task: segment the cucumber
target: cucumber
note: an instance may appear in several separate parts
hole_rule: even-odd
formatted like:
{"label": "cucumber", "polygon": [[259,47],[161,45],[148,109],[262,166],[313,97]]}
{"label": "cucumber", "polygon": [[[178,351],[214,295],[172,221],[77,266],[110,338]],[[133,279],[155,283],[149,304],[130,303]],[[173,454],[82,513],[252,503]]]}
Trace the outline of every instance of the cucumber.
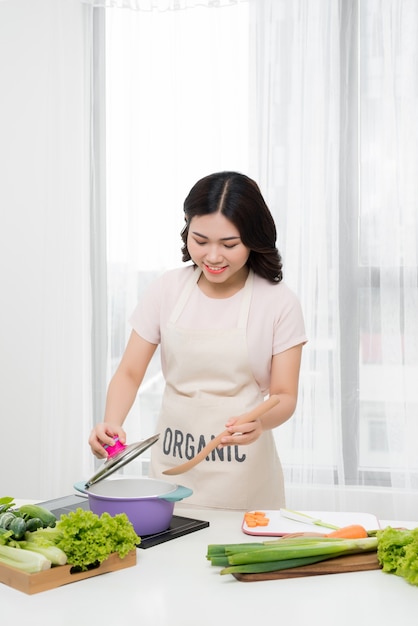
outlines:
{"label": "cucumber", "polygon": [[24,537],[27,527],[27,525],[24,519],[19,517],[14,517],[14,518],[9,525],[8,528],[12,533],[12,538],[18,540],[22,539]]}
{"label": "cucumber", "polygon": [[43,523],[41,519],[39,518],[34,517],[27,520],[26,525],[26,531],[30,532],[34,532],[35,531],[39,528],[43,528]]}
{"label": "cucumber", "polygon": [[42,521],[43,527],[55,527],[57,520],[56,516],[53,513],[41,506],[32,504],[28,504],[20,507],[18,511],[18,515],[22,517],[26,522],[30,519],[34,518],[38,518]]}

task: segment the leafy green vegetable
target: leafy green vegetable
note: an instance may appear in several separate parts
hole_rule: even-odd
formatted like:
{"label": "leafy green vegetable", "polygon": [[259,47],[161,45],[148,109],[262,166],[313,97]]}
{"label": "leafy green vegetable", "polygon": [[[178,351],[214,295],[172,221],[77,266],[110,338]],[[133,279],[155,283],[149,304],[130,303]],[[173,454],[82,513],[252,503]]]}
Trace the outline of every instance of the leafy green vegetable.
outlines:
{"label": "leafy green vegetable", "polygon": [[0,513],[2,513],[6,511],[14,505],[14,498],[12,497],[6,496],[0,498]]}
{"label": "leafy green vegetable", "polygon": [[32,533],[35,537],[42,538],[46,541],[51,541],[67,555],[67,562],[83,571],[96,564],[100,564],[108,558],[110,554],[116,552],[122,559],[141,542],[126,514],[122,513],[113,517],[104,512],[100,517],[92,512],[78,508],[77,510],[61,517],[54,528],[41,528]]}
{"label": "leafy green vegetable", "polygon": [[5,530],[7,529],[0,528],[0,545],[8,545],[10,541],[12,536],[12,532],[9,530]]}
{"label": "leafy green vegetable", "polygon": [[[13,552],[8,551],[4,552],[0,556],[0,562],[17,567],[28,573],[33,573],[45,568],[45,562],[36,558],[33,559],[33,566],[31,561],[31,557],[16,553],[16,551],[29,551],[40,555],[52,565],[62,565],[66,564],[67,560],[66,554],[54,544],[53,540],[40,537],[35,537],[35,533],[26,531],[23,538],[16,539],[12,531],[1,529],[0,536],[0,547],[13,548]],[[12,559],[12,556],[18,562],[23,559],[23,566],[16,565],[4,559]],[[29,570],[25,567],[29,562]],[[33,572],[30,568],[33,567]]]}
{"label": "leafy green vegetable", "polygon": [[410,530],[404,529],[396,529],[388,527],[377,533],[378,543],[377,556],[384,572],[391,573],[405,578],[410,584],[418,586],[418,528]]}

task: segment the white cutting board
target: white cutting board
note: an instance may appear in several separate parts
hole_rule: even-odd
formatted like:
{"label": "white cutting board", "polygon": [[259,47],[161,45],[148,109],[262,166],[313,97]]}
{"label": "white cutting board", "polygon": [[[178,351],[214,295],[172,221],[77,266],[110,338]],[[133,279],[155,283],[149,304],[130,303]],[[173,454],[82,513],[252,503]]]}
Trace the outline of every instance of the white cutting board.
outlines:
{"label": "white cutting board", "polygon": [[[290,533],[305,532],[329,533],[333,530],[322,526],[295,521],[282,516],[279,510],[265,510],[266,518],[270,519],[267,526],[248,527],[244,517],[242,525],[242,531],[247,534],[258,536],[282,536]],[[299,511],[302,513],[331,524],[340,527],[356,524],[362,525],[367,531],[379,529],[380,525],[378,519],[372,514],[357,512],[337,512],[315,511]]]}

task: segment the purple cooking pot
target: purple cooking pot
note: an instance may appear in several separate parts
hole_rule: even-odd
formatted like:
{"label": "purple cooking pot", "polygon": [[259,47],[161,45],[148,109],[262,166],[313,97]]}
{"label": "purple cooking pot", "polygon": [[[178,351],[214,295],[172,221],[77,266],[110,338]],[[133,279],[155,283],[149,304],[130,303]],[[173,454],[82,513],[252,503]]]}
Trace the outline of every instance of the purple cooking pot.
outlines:
{"label": "purple cooking pot", "polygon": [[90,510],[100,516],[104,511],[113,516],[120,513],[126,513],[136,532],[140,537],[165,531],[169,528],[173,514],[175,502],[188,497],[193,493],[191,489],[164,481],[148,478],[119,478],[102,480],[86,488],[86,482],[78,482],[73,486],[79,491],[88,495]]}

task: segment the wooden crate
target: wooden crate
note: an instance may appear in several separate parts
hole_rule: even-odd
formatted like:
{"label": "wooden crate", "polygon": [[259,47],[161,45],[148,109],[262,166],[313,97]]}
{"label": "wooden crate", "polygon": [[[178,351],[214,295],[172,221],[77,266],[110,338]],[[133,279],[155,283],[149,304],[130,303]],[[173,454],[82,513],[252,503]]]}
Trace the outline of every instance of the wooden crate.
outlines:
{"label": "wooden crate", "polygon": [[27,594],[33,594],[92,577],[130,567],[136,565],[137,554],[136,549],[129,552],[127,556],[121,559],[117,553],[111,554],[107,560],[102,563],[99,567],[83,572],[71,573],[71,565],[56,566],[52,567],[48,570],[33,574],[27,574],[15,568],[0,564],[0,582]]}

